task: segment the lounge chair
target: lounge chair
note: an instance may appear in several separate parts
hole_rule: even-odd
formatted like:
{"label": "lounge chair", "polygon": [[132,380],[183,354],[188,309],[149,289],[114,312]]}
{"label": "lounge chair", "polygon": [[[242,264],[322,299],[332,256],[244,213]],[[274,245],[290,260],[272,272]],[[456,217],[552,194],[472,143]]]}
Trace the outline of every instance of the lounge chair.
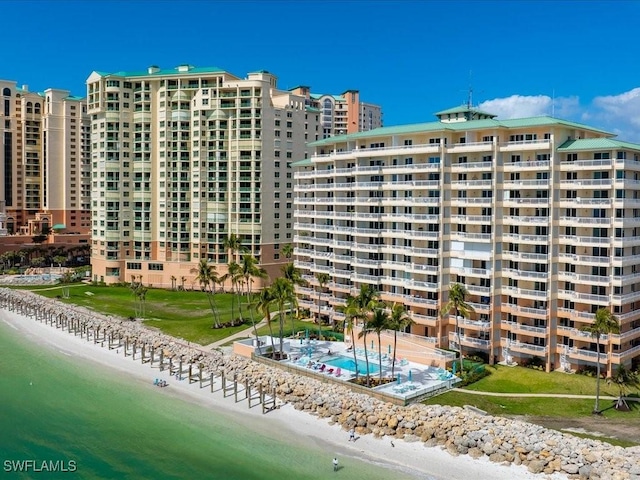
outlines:
{"label": "lounge chair", "polygon": [[322,364],[320,368],[319,367],[319,372],[324,372],[326,368],[326,364]]}
{"label": "lounge chair", "polygon": [[341,375],[341,369],[342,368],[338,367],[335,372],[335,376],[338,377],[342,376]]}
{"label": "lounge chair", "polygon": [[334,368],[330,368],[325,372],[329,375],[333,374],[334,370]]}

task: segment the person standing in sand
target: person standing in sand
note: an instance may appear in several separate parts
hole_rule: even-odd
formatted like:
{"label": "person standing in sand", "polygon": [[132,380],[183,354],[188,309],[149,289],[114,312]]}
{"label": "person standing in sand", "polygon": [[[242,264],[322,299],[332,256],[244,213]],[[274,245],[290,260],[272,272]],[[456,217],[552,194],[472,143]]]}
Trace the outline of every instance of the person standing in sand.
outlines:
{"label": "person standing in sand", "polygon": [[352,427],[349,432],[349,441],[355,441],[355,429]]}

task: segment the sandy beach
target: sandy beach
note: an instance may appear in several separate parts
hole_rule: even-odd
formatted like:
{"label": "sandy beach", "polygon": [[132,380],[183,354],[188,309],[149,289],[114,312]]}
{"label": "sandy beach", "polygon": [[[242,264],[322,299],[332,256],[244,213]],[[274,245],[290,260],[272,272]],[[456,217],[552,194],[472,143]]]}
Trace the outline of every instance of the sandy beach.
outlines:
{"label": "sandy beach", "polygon": [[[400,470],[418,478],[434,478],[438,480],[466,480],[470,478],[489,478],[495,480],[528,479],[563,479],[568,477],[561,474],[547,475],[530,473],[524,466],[494,464],[485,457],[476,460],[466,455],[454,456],[439,448],[427,448],[420,442],[410,443],[398,440],[376,439],[371,435],[359,436],[355,442],[349,442],[349,433],[337,425],[331,425],[326,421],[296,410],[289,405],[280,405],[278,409],[263,415],[259,405],[248,408],[246,400],[235,403],[233,396],[224,397],[220,390],[211,393],[208,387],[200,389],[198,384],[177,380],[168,373],[123,356],[122,350],[108,350],[78,337],[13,313],[0,310],[0,318],[26,338],[46,348],[52,348],[84,362],[94,362],[111,368],[116,374],[129,376],[148,386],[150,395],[172,395],[217,411],[225,411],[238,419],[238,423],[248,428],[265,432],[286,442],[305,442],[327,456],[327,466],[331,463],[333,456],[337,456],[343,468],[348,468],[349,459],[356,458],[389,468]],[[160,389],[152,384],[155,378],[166,380],[170,387]]]}

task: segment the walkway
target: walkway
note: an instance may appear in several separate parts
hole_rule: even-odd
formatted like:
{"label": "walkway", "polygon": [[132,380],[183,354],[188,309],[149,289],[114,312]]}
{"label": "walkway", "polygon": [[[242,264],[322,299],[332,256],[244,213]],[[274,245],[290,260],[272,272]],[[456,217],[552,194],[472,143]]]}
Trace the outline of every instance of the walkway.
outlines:
{"label": "walkway", "polygon": [[[595,395],[558,394],[546,393],[516,393],[490,392],[469,390],[461,388],[454,388],[453,391],[474,395],[500,397],[519,397],[558,398],[581,399],[596,399]],[[609,396],[600,396],[599,400],[617,400],[619,397]],[[625,401],[640,401],[640,398],[632,397],[623,397]]]}

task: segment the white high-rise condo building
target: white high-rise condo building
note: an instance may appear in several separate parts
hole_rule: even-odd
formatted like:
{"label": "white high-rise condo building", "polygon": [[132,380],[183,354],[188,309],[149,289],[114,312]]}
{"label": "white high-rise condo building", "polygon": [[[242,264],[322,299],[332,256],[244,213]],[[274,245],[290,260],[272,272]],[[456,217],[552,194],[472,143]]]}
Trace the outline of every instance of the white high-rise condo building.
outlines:
{"label": "white high-rise condo building", "polygon": [[68,91],[49,88],[42,93],[30,92],[26,86],[18,87],[14,81],[0,80],[0,184],[0,234],[17,233],[32,235],[51,229],[68,232],[88,233],[90,225],[90,165],[89,122],[84,98],[71,96]]}
{"label": "white high-rise condo building", "polygon": [[162,286],[198,287],[193,270],[202,258],[215,265],[219,275],[225,274],[231,253],[225,246],[225,239],[232,235],[239,237],[246,252],[254,255],[273,278],[279,275],[280,265],[287,260],[280,249],[293,242],[293,160],[307,157],[306,142],[318,139],[319,113],[307,108],[303,96],[277,89],[275,76],[265,71],[250,73],[244,80],[218,68],[199,68],[183,65],[165,70],[154,66],[142,72],[92,73],[87,81],[88,109],[91,119],[93,189],[92,206],[92,264],[94,280],[115,283],[142,277],[143,283]]}
{"label": "white high-rise condo building", "polygon": [[[616,140],[613,135],[599,129],[546,116],[506,120],[466,106],[437,113],[437,122],[389,127],[311,142],[316,154],[295,164],[295,259],[311,286],[298,288],[301,306],[336,322],[345,318],[338,307],[364,283],[376,287],[383,300],[404,304],[415,323],[402,338],[407,351],[416,346],[443,355],[439,347],[460,348],[464,355],[478,354],[493,362],[539,362],[548,369],[574,370],[596,366],[596,340],[582,329],[592,323],[597,309],[608,308],[620,322],[620,333],[602,336],[600,362],[608,373],[619,364],[639,366],[640,360],[640,145]],[[454,315],[440,315],[452,284],[465,285],[474,314],[460,319],[457,333]],[[319,299],[316,273],[327,272],[331,279]]]}

